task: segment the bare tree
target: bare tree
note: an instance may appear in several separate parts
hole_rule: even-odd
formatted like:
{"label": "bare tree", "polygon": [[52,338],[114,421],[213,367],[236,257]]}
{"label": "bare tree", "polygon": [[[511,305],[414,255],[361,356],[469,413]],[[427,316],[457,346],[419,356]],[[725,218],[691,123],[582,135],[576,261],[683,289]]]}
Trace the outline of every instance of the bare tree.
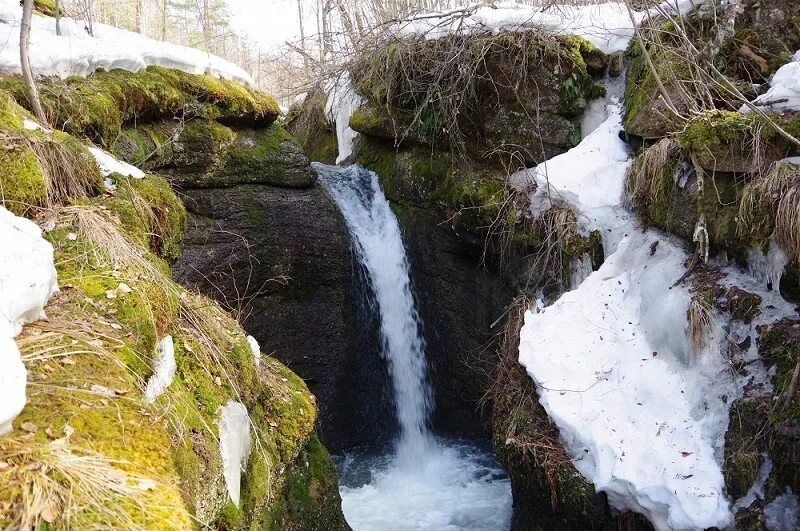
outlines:
{"label": "bare tree", "polygon": [[47,121],[39,98],[38,91],[31,69],[29,52],[32,15],[33,11],[33,0],[24,0],[23,9],[23,14],[20,27],[20,56],[22,73],[27,91],[27,96],[37,119],[41,124],[46,125]]}

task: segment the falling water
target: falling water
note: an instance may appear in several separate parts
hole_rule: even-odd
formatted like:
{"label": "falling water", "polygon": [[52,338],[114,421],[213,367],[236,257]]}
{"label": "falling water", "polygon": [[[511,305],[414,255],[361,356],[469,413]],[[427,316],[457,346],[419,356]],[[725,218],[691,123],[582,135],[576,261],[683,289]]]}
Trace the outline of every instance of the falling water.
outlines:
{"label": "falling water", "polygon": [[448,440],[436,437],[429,431],[428,422],[433,400],[427,377],[427,364],[419,317],[415,307],[409,275],[409,267],[398,223],[374,173],[357,166],[338,167],[314,164],[322,183],[338,203],[354,242],[358,259],[368,273],[380,319],[382,350],[391,377],[396,413],[400,431],[392,455],[375,454],[374,449],[346,454],[338,458],[343,511],[354,531],[379,530],[503,530],[509,527],[511,508],[510,484],[488,449],[466,441]]}
{"label": "falling water", "polygon": [[411,290],[408,263],[402,241],[398,223],[382,191],[375,175],[358,166],[337,167],[317,165],[317,169],[325,186],[338,203],[355,243],[359,262],[365,266],[371,280],[380,316],[380,326],[383,354],[387,361],[392,382],[398,419],[401,431],[396,448],[398,458],[407,466],[412,466],[431,450],[433,443],[427,426],[432,400],[428,384],[424,342],[420,334],[420,325]]}

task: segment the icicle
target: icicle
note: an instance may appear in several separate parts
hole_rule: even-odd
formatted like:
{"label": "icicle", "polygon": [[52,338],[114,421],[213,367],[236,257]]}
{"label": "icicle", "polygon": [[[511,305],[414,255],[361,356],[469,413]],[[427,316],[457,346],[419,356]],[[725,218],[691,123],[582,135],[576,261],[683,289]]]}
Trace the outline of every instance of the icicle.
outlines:
{"label": "icicle", "polygon": [[704,214],[700,214],[693,234],[693,240],[697,245],[696,251],[698,256],[702,259],[704,263],[708,261],[709,251],[709,238],[706,226],[705,218]]}
{"label": "icicle", "polygon": [[223,467],[223,473],[229,495],[234,504],[238,507],[240,500],[240,491],[241,471],[249,456],[251,446],[249,433],[250,421],[246,407],[241,403],[234,401],[229,401],[226,405],[220,408],[219,412],[220,418],[217,423],[219,427],[220,450]]}

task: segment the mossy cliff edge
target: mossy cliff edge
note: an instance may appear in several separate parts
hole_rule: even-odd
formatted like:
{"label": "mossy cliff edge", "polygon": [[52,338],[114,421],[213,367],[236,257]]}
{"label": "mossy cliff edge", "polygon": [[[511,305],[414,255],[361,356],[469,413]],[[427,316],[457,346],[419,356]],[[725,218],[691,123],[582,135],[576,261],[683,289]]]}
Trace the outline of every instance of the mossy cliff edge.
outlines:
{"label": "mossy cliff edge", "polygon": [[[269,128],[278,113],[271,98],[226,81],[153,68],[141,73],[102,72],[85,79],[41,80],[42,98],[52,125],[61,131],[31,128],[17,77],[0,79],[0,172],[0,198],[4,207],[38,221],[53,246],[61,290],[46,308],[48,318],[27,326],[17,340],[29,373],[28,404],[14,423],[15,432],[0,439],[0,521],[3,527],[34,526],[40,529],[122,528],[127,529],[186,529],[210,526],[219,529],[346,529],[331,460],[313,433],[317,402],[299,377],[276,360],[263,354],[259,365],[240,325],[214,301],[183,288],[171,280],[170,265],[181,255],[187,212],[165,178],[149,172],[142,180],[111,174],[113,189],[104,188],[103,177],[83,143],[88,139],[112,151],[127,130],[175,120],[185,127],[195,119],[214,132],[214,141],[225,140],[218,130],[234,124],[271,140],[277,133]],[[248,408],[252,450],[241,475],[241,499],[238,507],[229,499],[220,451],[219,408],[234,399]],[[174,381],[152,404],[144,401],[143,390],[152,374],[157,341],[172,336],[176,366]],[[246,172],[271,161],[235,155],[229,158]],[[181,164],[192,164],[193,151],[183,151]],[[287,140],[277,132],[278,145]]]}

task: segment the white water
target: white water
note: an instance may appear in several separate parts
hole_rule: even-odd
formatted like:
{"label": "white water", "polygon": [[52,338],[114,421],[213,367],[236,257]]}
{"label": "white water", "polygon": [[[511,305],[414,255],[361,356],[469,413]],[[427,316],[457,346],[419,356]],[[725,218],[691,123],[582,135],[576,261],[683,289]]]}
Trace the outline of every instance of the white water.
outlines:
{"label": "white water", "polygon": [[432,395],[428,384],[424,342],[420,334],[420,322],[414,303],[407,260],[398,223],[374,173],[357,166],[338,167],[315,164],[322,183],[338,203],[355,244],[358,259],[368,272],[380,318],[382,353],[388,364],[400,433],[390,455],[348,455],[340,460],[341,491],[345,516],[354,530],[452,530],[507,529],[510,520],[511,498],[509,482],[487,451],[467,443],[442,440],[433,436],[427,426],[432,404]]}

